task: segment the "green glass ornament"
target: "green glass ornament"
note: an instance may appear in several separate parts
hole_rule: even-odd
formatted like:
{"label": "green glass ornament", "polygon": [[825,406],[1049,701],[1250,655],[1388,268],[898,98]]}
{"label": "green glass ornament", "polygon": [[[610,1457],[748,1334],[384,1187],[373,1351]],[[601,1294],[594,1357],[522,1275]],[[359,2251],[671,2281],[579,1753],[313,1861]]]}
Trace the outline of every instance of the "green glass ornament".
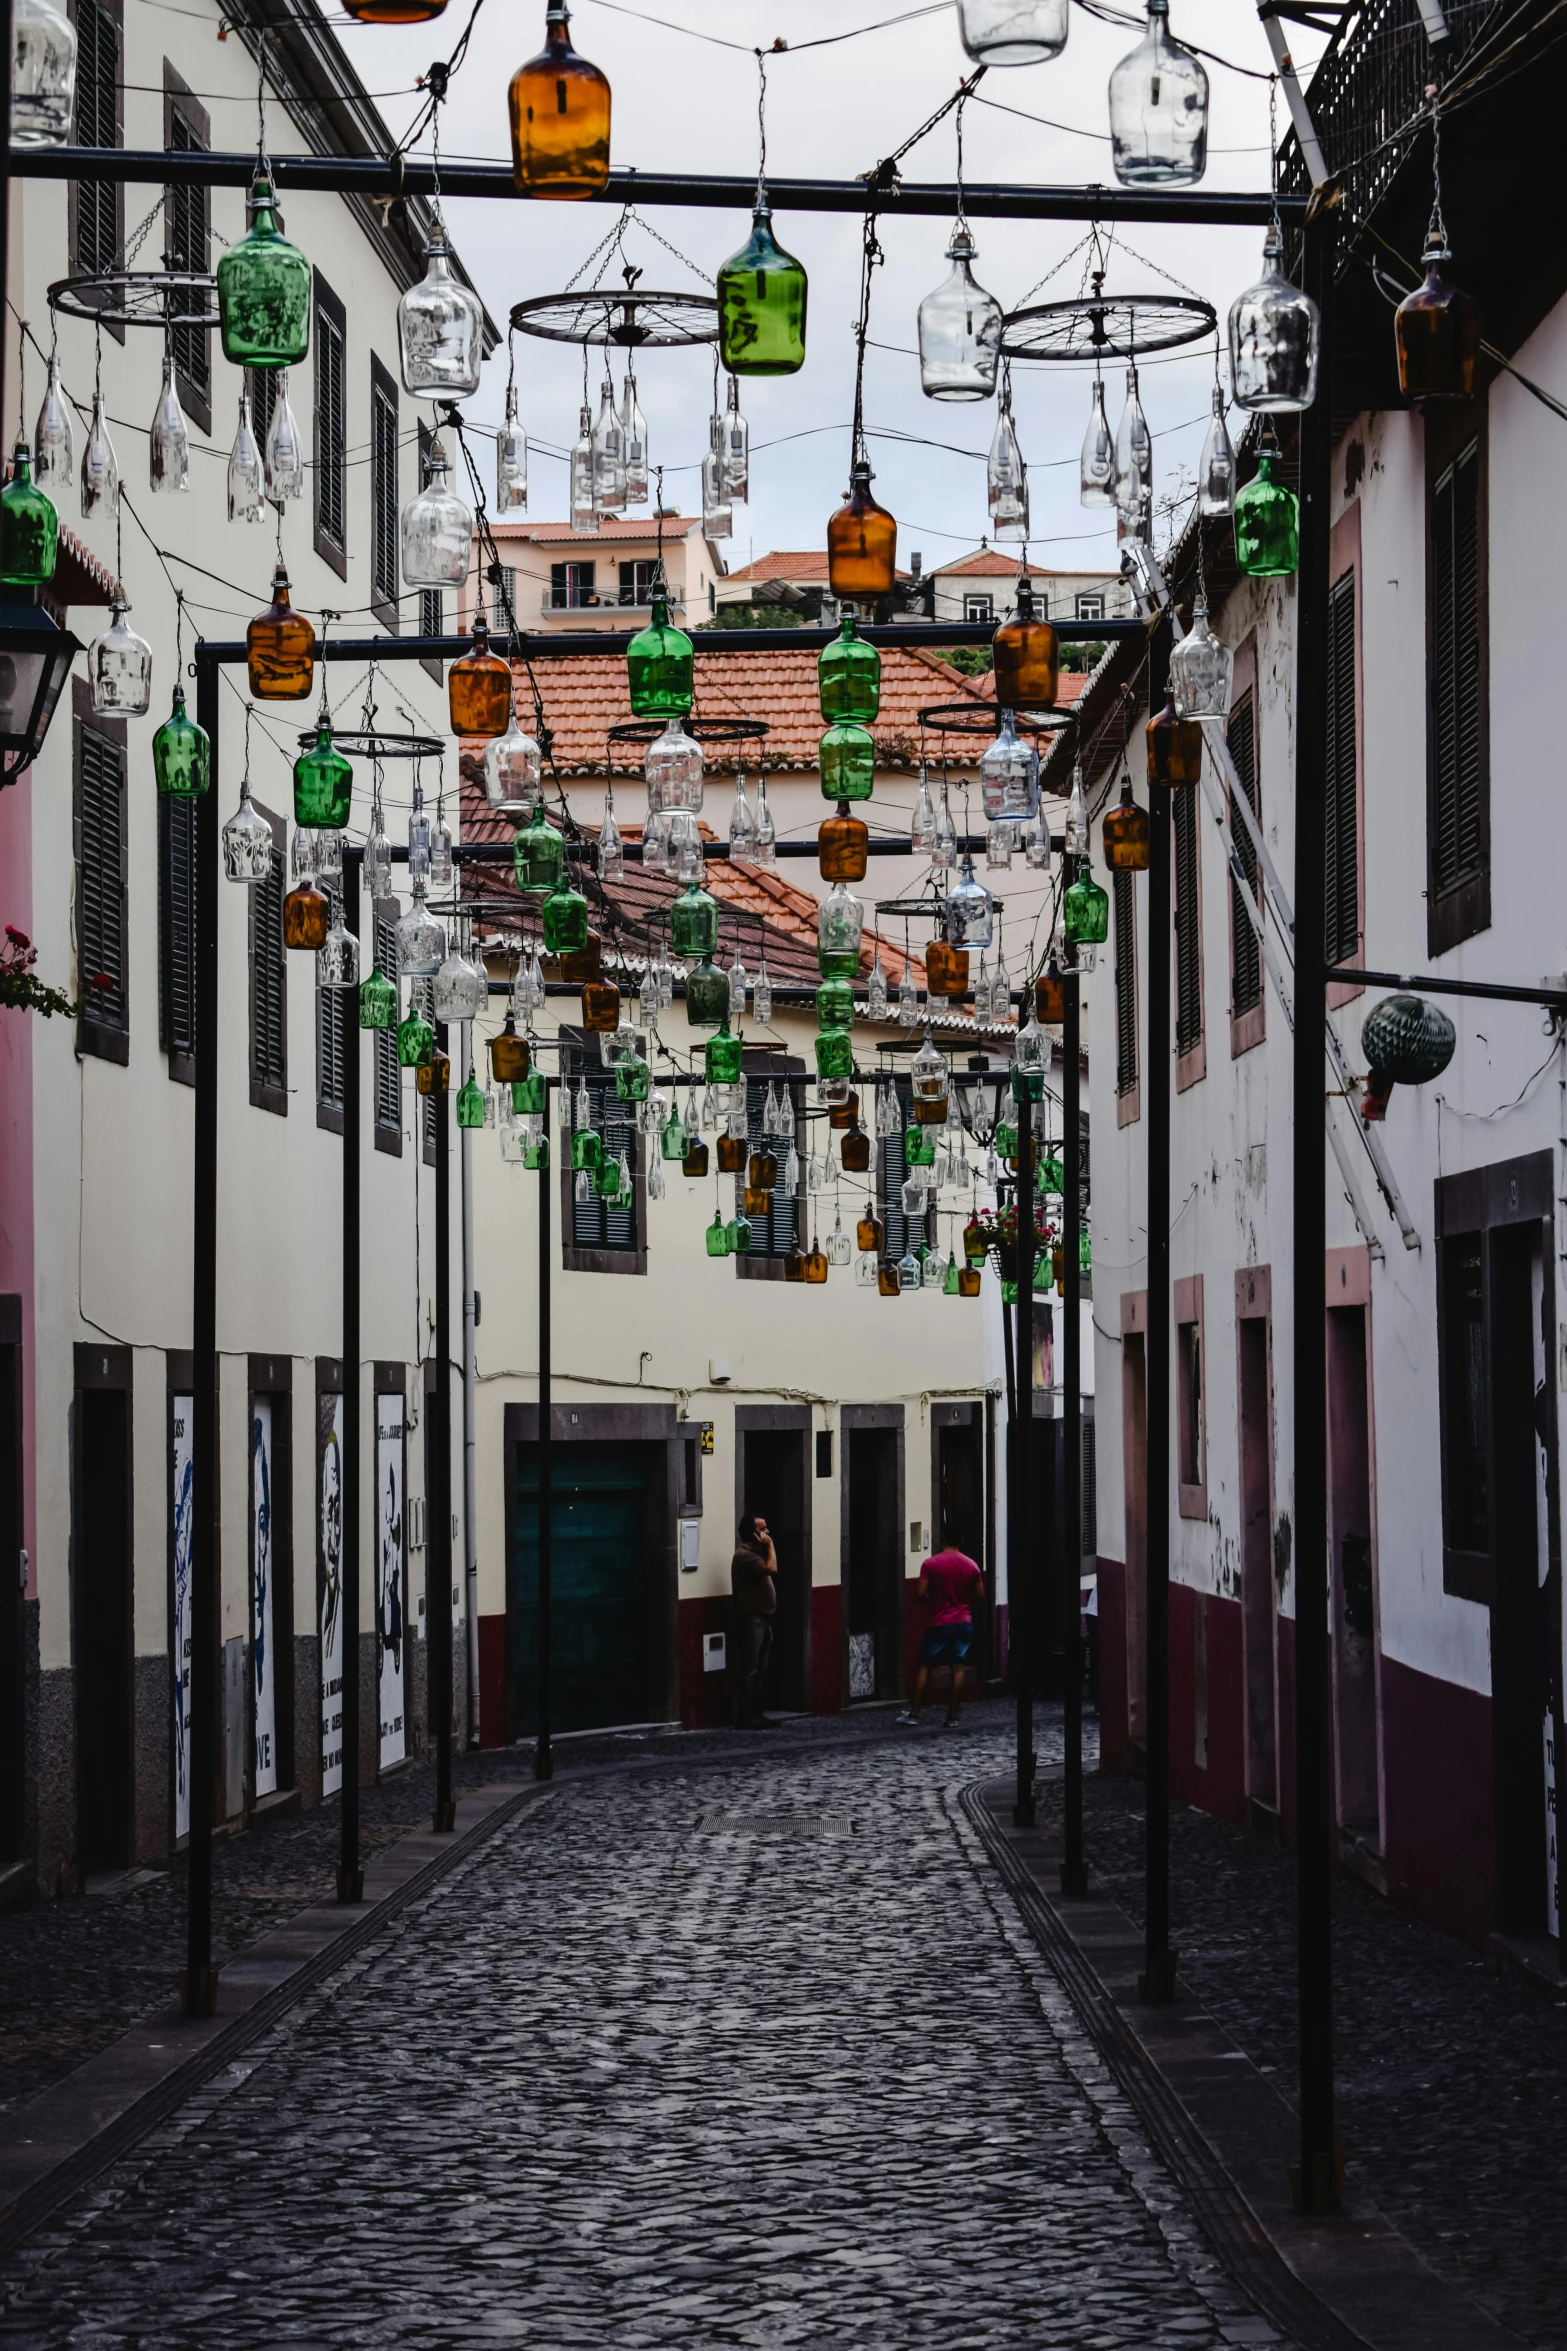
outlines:
{"label": "green glass ornament", "polygon": [[993,1147],[998,1157],[1005,1162],[1015,1161],[1017,1153],[1017,1128],[1009,1121],[999,1121],[994,1129]]}
{"label": "green glass ornament", "polygon": [[742,1215],[731,1219],[726,1229],[728,1253],[732,1255],[749,1254],[752,1245],[753,1229],[750,1221]]}
{"label": "green glass ornament", "polygon": [[688,1025],[693,1028],[718,1028],[728,1015],[730,996],[728,975],[715,967],[710,960],[705,959],[688,974],[686,984],[686,1010]]}
{"label": "green glass ornament", "polygon": [[607,1204],[612,1205],[620,1200],[622,1187],[618,1160],[607,1155],[600,1161],[595,1178],[595,1189],[598,1197]]}
{"label": "green glass ornament", "polygon": [[852,1077],[854,1065],[853,1035],[846,1029],[833,1029],[820,1032],[814,1041],[816,1072],[820,1079],[844,1079]]}
{"label": "green glass ornament", "polygon": [[1109,910],[1108,894],[1086,867],[1065,892],[1062,914],[1064,934],[1067,941],[1075,945],[1098,945],[1108,938]]}
{"label": "green glass ornament", "polygon": [[434,1033],[429,1023],[417,1012],[411,1012],[398,1027],[397,1038],[399,1065],[404,1068],[418,1067],[430,1057],[434,1049]]}
{"label": "green glass ornament", "polygon": [[593,1128],[578,1128],[573,1130],[571,1137],[571,1164],[574,1171],[597,1171],[603,1163],[602,1137]]}
{"label": "green glass ornament", "polygon": [[713,1221],[706,1231],[706,1250],[709,1257],[721,1258],[730,1254],[729,1236],[721,1212],[715,1209]]}
{"label": "green glass ornament", "polygon": [[541,1116],[546,1113],[548,1101],[548,1085],[543,1073],[537,1069],[530,1069],[528,1077],[512,1084],[512,1107],[517,1116]]}
{"label": "green glass ornament", "polygon": [[471,1070],[458,1094],[456,1102],[456,1117],[458,1128],[468,1130],[483,1128],[485,1121],[485,1097]]}
{"label": "green glass ornament", "polygon": [[727,1018],[721,1023],[718,1033],[707,1041],[704,1058],[706,1078],[709,1084],[735,1084],[742,1075],[742,1041],[728,1031]]}
{"label": "green glass ornament", "polygon": [[1018,1294],[1018,1286],[1015,1279],[1003,1277],[1000,1286],[1002,1302],[1006,1306],[1015,1306]]}
{"label": "green glass ornament", "polygon": [[1044,1099],[1044,1070],[1031,1068],[1018,1068],[1015,1064],[1011,1073],[1011,1097],[1016,1104],[1037,1103]]}
{"label": "green glass ornament", "polygon": [[397,1022],[397,991],[377,963],[368,978],[362,982],[359,991],[359,1024],[362,1029],[379,1030],[392,1028]]}
{"label": "green glass ornament", "polygon": [[1260,449],[1257,476],[1236,494],[1233,513],[1237,562],[1242,573],[1258,577],[1287,576],[1297,572],[1299,559],[1299,501],[1296,493],[1279,479],[1280,452],[1264,443]]}
{"label": "green glass ornament", "polygon": [[823,649],[817,665],[821,716],[827,723],[874,720],[879,712],[881,665],[879,651],[859,635],[856,615],[851,611],[844,617],[839,635]]}
{"label": "green glass ornament", "polygon": [[319,722],[316,741],[296,759],[293,772],[295,821],[299,826],[340,832],[347,824],[351,808],[353,772],[349,760],[335,748],[330,721],[323,715]]}
{"label": "green glass ornament", "polygon": [[577,952],[586,946],[589,929],[589,908],[587,899],[564,878],[544,900],[541,912],[542,938],[546,952],[558,956]]}
{"label": "green glass ornament", "polygon": [[1032,1284],[1034,1291],[1040,1293],[1050,1293],[1055,1287],[1053,1264],[1050,1252],[1044,1248],[1036,1253],[1033,1267]]}
{"label": "green glass ornament", "polygon": [[904,1138],[905,1165],[910,1166],[929,1166],[935,1163],[935,1138],[937,1131],[934,1127],[912,1125],[906,1128]]}
{"label": "green glass ornament", "polygon": [[854,1014],[854,996],[852,986],[847,979],[836,977],[825,980],[816,992],[815,1004],[819,1031],[846,1030],[852,1025]]}
{"label": "green glass ornament", "polygon": [[735,376],[772,376],[796,373],[804,363],[808,284],[804,267],[778,245],[771,228],[771,208],[764,188],[759,185],[751,235],[745,246],[721,267],[717,280],[720,354],[725,367]]}
{"label": "green glass ornament", "polygon": [[639,1056],[634,1055],[616,1065],[616,1098],[621,1101],[640,1102],[647,1099],[650,1091],[650,1070],[648,1062]]}
{"label": "green glass ornament", "polygon": [[210,784],[210,742],[205,730],[188,717],[182,688],[177,684],[173,690],[171,714],[154,733],[152,747],[155,780],[158,792],[164,796],[190,798],[206,794]]}
{"label": "green glass ornament", "polygon": [[710,958],[717,948],[719,933],[719,912],[717,902],[700,882],[692,881],[670,907],[670,948],[675,955],[704,960]]}
{"label": "green glass ornament", "polygon": [[33,481],[31,456],[26,443],[19,440],[14,451],[12,475],[0,496],[0,585],[39,586],[52,580],[56,566],[59,518],[51,500]]}
{"label": "green glass ornament", "polygon": [[1064,1189],[1064,1172],[1059,1158],[1052,1151],[1045,1159],[1038,1176],[1039,1189],[1046,1194],[1061,1195]]}
{"label": "green glass ornament", "polygon": [[637,717],[680,717],[690,711],[693,697],[693,648],[691,638],[669,622],[667,590],[660,572],[651,590],[651,617],[648,625],[633,638],[626,653],[631,709]]}
{"label": "green glass ornament", "polygon": [[678,1116],[671,1116],[662,1129],[660,1140],[660,1156],[667,1161],[682,1161],[686,1152],[686,1141],[684,1128]]}
{"label": "green glass ornament", "polygon": [[948,1265],[942,1284],[942,1293],[946,1296],[960,1296],[958,1269],[954,1255],[949,1251]]}
{"label": "green glass ornament", "polygon": [[1091,1239],[1088,1226],[1084,1224],[1080,1229],[1079,1252],[1079,1274],[1085,1278],[1091,1275],[1092,1263]]}
{"label": "green glass ornament", "polygon": [[279,233],[275,211],[275,196],[269,176],[258,169],[247,200],[248,232],[220,257],[216,272],[224,357],[236,365],[273,369],[297,364],[308,354],[312,271],[306,256]]}
{"label": "green glass ornament", "polygon": [[529,1141],[524,1144],[522,1164],[527,1169],[536,1171],[549,1168],[549,1147],[547,1138],[542,1136],[535,1141]]}
{"label": "green glass ornament", "polygon": [[843,721],[830,726],[819,742],[819,769],[823,796],[834,802],[868,800],[874,789],[876,753],[875,740],[867,727],[855,721]]}
{"label": "green glass ornament", "polygon": [[543,897],[560,886],[564,875],[565,857],[562,837],[546,820],[542,807],[537,807],[528,823],[515,835],[513,855],[515,884],[522,894]]}

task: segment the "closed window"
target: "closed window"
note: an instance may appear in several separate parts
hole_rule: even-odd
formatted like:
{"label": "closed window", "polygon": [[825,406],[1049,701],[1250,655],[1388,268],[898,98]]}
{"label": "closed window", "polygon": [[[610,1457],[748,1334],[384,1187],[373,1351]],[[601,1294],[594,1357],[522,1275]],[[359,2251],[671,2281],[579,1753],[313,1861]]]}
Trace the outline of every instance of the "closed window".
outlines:
{"label": "closed window", "polygon": [[585,1083],[605,1163],[617,1161],[623,1154],[633,1181],[630,1204],[609,1206],[597,1193],[596,1176],[589,1176],[589,1198],[577,1198],[578,1182],[569,1164],[569,1146],[562,1144],[561,1153],[566,1233],[562,1259],[567,1269],[633,1273],[646,1272],[645,1198],[640,1169],[635,1105],[618,1101],[613,1074],[604,1069],[596,1052],[579,1046],[570,1048],[562,1055],[573,1094]]}
{"label": "closed window", "polygon": [[[168,266],[176,271],[203,274],[211,267],[207,189],[196,183],[169,188],[165,213]],[[212,430],[210,330],[204,327],[175,325],[170,338],[181,400],[204,431]],[[166,148],[173,153],[203,152],[211,148],[210,118],[168,63],[164,63]],[[171,297],[172,312],[200,315],[204,306],[200,294]]]}
{"label": "closed window", "polygon": [[[395,1028],[375,1031],[373,1056],[374,1140],[376,1149],[400,1157],[402,1146],[402,1083]],[[374,920],[375,957],[385,977],[397,988],[398,968],[395,902],[387,901],[377,905]]]}
{"label": "closed window", "polygon": [[345,1076],[350,1037],[347,1015],[352,991],[318,986],[316,993],[317,1091],[318,1124],[338,1133],[343,1133],[345,1106]]}
{"label": "closed window", "polygon": [[159,862],[159,1020],[161,1048],[169,1058],[169,1075],[184,1082],[194,1082],[196,987],[196,837],[197,805],[194,799],[159,797],[157,805]]}
{"label": "closed window", "polygon": [[371,356],[372,605],[377,617],[394,633],[398,626],[399,570],[399,532],[398,399],[396,383],[378,358]]}
{"label": "closed window", "polygon": [[1117,1074],[1117,1094],[1125,1098],[1135,1092],[1138,1082],[1137,1000],[1135,949],[1135,904],[1131,873],[1117,868],[1112,874],[1112,898],[1114,941]]}
{"label": "closed window", "polygon": [[990,623],[994,618],[994,600],[991,594],[967,593],[963,600],[963,615],[965,623],[982,624]]}
{"label": "closed window", "polygon": [[270,876],[249,888],[250,1044],[250,1104],[279,1115],[286,1115],[288,1078],[286,953],[283,945],[282,926],[287,829],[283,820],[264,811],[273,827],[274,853]]}
{"label": "closed window", "polygon": [[[1248,825],[1232,804],[1236,796],[1232,786],[1231,831],[1246,890],[1231,877],[1232,1020],[1238,1020],[1258,1010],[1262,1002],[1262,970],[1259,940],[1246,904],[1259,905],[1259,871],[1256,851]],[[1253,816],[1260,815],[1255,693],[1249,688],[1234,702],[1227,725],[1227,743],[1241,791]]]}
{"label": "closed window", "polygon": [[[84,1001],[78,1027],[78,1049],[124,1063],[129,1057],[126,814],[126,750],[124,722],[87,722],[78,716],[75,733],[76,930],[78,991]],[[78,682],[78,708],[91,706],[86,687]]]}
{"label": "closed window", "polygon": [[1428,505],[1428,932],[1431,951],[1440,952],[1489,926],[1489,789],[1487,729],[1487,609],[1483,440],[1474,432],[1448,455],[1446,444],[1456,436],[1445,418],[1427,418]]}
{"label": "closed window", "polygon": [[1200,842],[1196,789],[1183,787],[1172,794],[1173,853],[1175,885],[1176,1002],[1175,1007],[1177,1052],[1184,1055],[1195,1051],[1203,1039],[1200,880]]}
{"label": "closed window", "polygon": [[1190,1488],[1204,1483],[1201,1325],[1197,1320],[1181,1321],[1177,1327],[1179,1483]]}
{"label": "closed window", "polygon": [[1328,625],[1327,732],[1325,795],[1325,955],[1330,964],[1354,964],[1360,951],[1359,884],[1359,832],[1356,741],[1356,575],[1352,568],[1337,580],[1330,591]]}
{"label": "closed window", "polygon": [[317,272],[314,282],[315,413],[314,418],[315,545],[317,551],[342,578],[347,576],[346,523],[346,315],[342,304]]}
{"label": "closed window", "polygon": [[[110,148],[122,145],[119,89],[122,29],[119,11],[100,0],[77,0],[75,15],[77,50],[75,144],[86,147]],[[71,184],[74,269],[81,274],[100,274],[115,268],[124,233],[122,185],[75,179]],[[122,340],[122,330],[110,329]]]}
{"label": "closed window", "polygon": [[880,1203],[878,1211],[884,1226],[883,1262],[895,1263],[926,1238],[924,1213],[911,1217],[904,1214],[900,1195],[908,1174],[905,1140],[906,1127],[913,1122],[912,1092],[907,1079],[896,1081],[895,1089],[899,1110],[898,1128],[878,1144]]}
{"label": "closed window", "polygon": [[650,602],[652,577],[655,566],[652,560],[641,559],[619,563],[620,601],[621,605],[644,606]]}
{"label": "closed window", "polygon": [[1078,592],[1074,598],[1075,616],[1079,621],[1097,622],[1105,619],[1105,597],[1103,592]]}

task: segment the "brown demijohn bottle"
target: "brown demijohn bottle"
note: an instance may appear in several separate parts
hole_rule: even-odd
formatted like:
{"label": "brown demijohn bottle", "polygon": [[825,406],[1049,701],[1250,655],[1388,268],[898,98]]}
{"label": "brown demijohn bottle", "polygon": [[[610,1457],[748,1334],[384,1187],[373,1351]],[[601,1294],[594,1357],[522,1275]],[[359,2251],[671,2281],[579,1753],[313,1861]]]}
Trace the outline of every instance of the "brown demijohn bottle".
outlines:
{"label": "brown demijohn bottle", "polygon": [[317,950],[325,944],[329,925],[329,900],[309,882],[290,891],[284,899],[282,913],[284,947],[293,950]]}
{"label": "brown demijohn bottle", "polygon": [[1145,732],[1148,777],[1151,784],[1171,788],[1193,785],[1201,780],[1202,732],[1200,721],[1178,717],[1172,699],[1168,697],[1162,710],[1148,722]]}
{"label": "brown demijohn bottle", "polygon": [[492,738],[507,732],[513,709],[512,679],[509,664],[489,650],[489,628],[482,612],[475,617],[470,652],[451,665],[448,677],[449,714],[452,731],[459,736]]}
{"label": "brown demijohn bottle", "polygon": [[1423,252],[1424,283],[1397,306],[1394,322],[1401,391],[1411,400],[1471,397],[1481,338],[1479,309],[1473,298],[1448,280],[1443,268],[1452,258],[1441,223],[1433,216]]}
{"label": "brown demijohn bottle", "polygon": [[449,1055],[437,1049],[416,1066],[415,1077],[416,1089],[422,1096],[449,1093],[451,1066]]}
{"label": "brown demijohn bottle", "polygon": [[830,591],[835,598],[874,602],[890,595],[894,586],[897,526],[894,518],[877,504],[870,492],[872,476],[868,462],[862,458],[853,464],[849,501],[830,518],[827,528]]}
{"label": "brown demijohn bottle", "polygon": [[718,1169],[721,1174],[742,1174],[746,1168],[747,1146],[745,1137],[725,1134],[717,1138]]}
{"label": "brown demijohn bottle", "polygon": [[523,194],[553,199],[585,199],[601,192],[609,176],[611,108],[610,83],[601,71],[573,51],[568,33],[569,11],[564,0],[549,0],[543,52],[515,72],[508,90],[515,184]]}
{"label": "brown demijohn bottle", "polygon": [[949,1096],[943,1096],[935,1100],[916,1099],[913,1104],[914,1123],[924,1126],[941,1126],[946,1124],[949,1114]]}
{"label": "brown demijohn bottle", "polygon": [[1112,870],[1143,871],[1148,869],[1150,850],[1150,825],[1148,813],[1134,800],[1130,778],[1123,780],[1119,802],[1104,816],[1102,828],[1103,847],[1106,863]]}
{"label": "brown demijohn bottle", "polygon": [[856,1173],[868,1171],[870,1163],[871,1139],[867,1131],[856,1125],[844,1133],[840,1146],[840,1164],[845,1172]]}
{"label": "brown demijohn bottle", "polygon": [[927,993],[947,999],[960,998],[969,991],[969,953],[967,949],[954,947],[945,940],[935,939],[926,952]]}
{"label": "brown demijohn bottle", "polygon": [[865,878],[868,859],[868,827],[848,813],[848,803],[840,801],[836,815],[823,821],[818,832],[819,871],[823,878],[833,881],[855,881]]}
{"label": "brown demijohn bottle", "polygon": [[600,979],[602,966],[602,940],[599,934],[590,930],[584,944],[579,948],[562,953],[558,960],[562,981],[582,986]]}
{"label": "brown demijohn bottle", "polygon": [[851,1091],[842,1102],[831,1105],[829,1109],[829,1129],[836,1131],[845,1132],[856,1124],[858,1118],[859,1104],[857,1093]]}
{"label": "brown demijohn bottle", "polygon": [[707,1176],[709,1164],[709,1148],[703,1140],[689,1142],[682,1161],[682,1174],[689,1178],[701,1178]]}
{"label": "brown demijohn bottle", "polygon": [[309,619],[290,605],[289,578],[281,561],[275,569],[272,604],[250,622],[247,631],[247,662],[250,691],[259,699],[304,699],[312,689],[315,632]]}
{"label": "brown demijohn bottle", "polygon": [[857,1247],[863,1253],[879,1252],[884,1242],[884,1228],[879,1220],[868,1214],[858,1220],[856,1228]]}
{"label": "brown demijohn bottle", "polygon": [[768,1193],[775,1189],[778,1181],[778,1162],[775,1154],[770,1151],[762,1150],[751,1153],[749,1162],[748,1183],[750,1188]]}
{"label": "brown demijohn bottle", "polygon": [[1031,579],[1023,572],[1017,582],[1017,611],[996,630],[993,640],[993,668],[996,702],[1002,708],[1013,710],[1045,708],[1055,704],[1059,678],[1059,642],[1052,624],[1035,613]]}
{"label": "brown demijohn bottle", "polygon": [[1065,984],[1056,961],[1052,958],[1047,970],[1035,980],[1035,1011],[1037,1021],[1044,1025],[1061,1025],[1065,1016]]}
{"label": "brown demijohn bottle", "polygon": [[878,1274],[878,1292],[883,1297],[897,1298],[900,1294],[900,1288],[897,1267],[890,1263],[885,1263],[880,1266]]}
{"label": "brown demijohn bottle", "polygon": [[743,1188],[743,1212],[748,1218],[766,1216],[772,1204],[772,1190],[768,1187],[748,1184]]}
{"label": "brown demijohn bottle", "polygon": [[817,1240],[813,1236],[813,1245],[804,1262],[804,1279],[809,1284],[824,1284],[828,1278],[828,1261]]}
{"label": "brown demijohn bottle", "polygon": [[796,1245],[785,1252],[783,1260],[783,1277],[786,1282],[803,1282],[806,1278],[806,1261],[804,1255]]}
{"label": "brown demijohn bottle", "polygon": [[958,1269],[958,1295],[965,1297],[976,1297],[980,1295],[982,1287],[981,1268],[978,1264],[965,1264]]}
{"label": "brown demijohn bottle", "polygon": [[519,1083],[529,1075],[531,1056],[527,1039],[517,1035],[513,1015],[508,1012],[502,1031],[490,1040],[492,1075],[497,1084]]}
{"label": "brown demijohn bottle", "polygon": [[594,979],[583,986],[581,1000],[583,1026],[587,1031],[595,1033],[613,1032],[619,1024],[620,1008],[620,989],[613,983]]}

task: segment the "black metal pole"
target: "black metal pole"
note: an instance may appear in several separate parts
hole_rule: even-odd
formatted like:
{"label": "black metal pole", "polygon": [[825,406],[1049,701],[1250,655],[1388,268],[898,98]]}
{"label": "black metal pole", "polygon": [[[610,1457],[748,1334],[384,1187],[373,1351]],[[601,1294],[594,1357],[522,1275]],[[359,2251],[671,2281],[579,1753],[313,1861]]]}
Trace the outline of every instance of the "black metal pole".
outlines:
{"label": "black metal pole", "polygon": [[1333,214],[1325,210],[1308,223],[1303,246],[1303,281],[1322,314],[1321,358],[1315,401],[1302,418],[1300,441],[1300,537],[1295,704],[1295,937],[1301,983],[1293,1055],[1295,1651],[1297,1851],[1301,2147],[1299,2203],[1306,2214],[1337,2209],[1332,2050],[1332,1812],[1329,1773],[1329,1709],[1325,1276],[1324,1012],[1326,692],[1332,430],[1330,304],[1334,249]]}
{"label": "black metal pole", "polygon": [[1064,976],[1063,1065],[1063,1340],[1062,1351],[1065,1554],[1062,1575],[1064,1678],[1064,1851],[1060,1875],[1062,1891],[1071,1895],[1087,1891],[1083,1820],[1081,1587],[1083,1519],[1080,1302],[1081,1166],[1080,1001],[1077,971],[1069,967]]}
{"label": "black metal pole", "polygon": [[[436,1792],[433,1827],[439,1833],[454,1828],[451,1764],[452,1716],[451,1304],[450,1157],[451,1118],[449,1092],[442,1090],[435,1096],[435,1248],[436,1362],[432,1428],[427,1565],[428,1655],[431,1723],[436,1753]],[[436,1030],[438,1049],[446,1051],[448,1032],[443,1023]]]}
{"label": "black metal pole", "polygon": [[[13,62],[12,0],[3,0],[3,54],[0,58],[0,126],[4,127],[4,153],[0,155],[0,273],[4,270],[9,254],[9,191],[12,174],[12,157],[9,141],[12,104]],[[0,317],[0,433],[4,432],[5,398],[7,385],[5,321]]]}
{"label": "black metal pole", "polygon": [[550,1120],[545,1118],[545,1144],[539,1166],[538,1257],[538,1513],[537,1720],[534,1768],[537,1780],[553,1778],[551,1731],[551,1636],[552,1558],[551,1489],[552,1454],[551,1271],[552,1250],[551,1201],[553,1146],[549,1140]]}
{"label": "black metal pole", "polygon": [[1017,1271],[1015,1362],[1016,1409],[1012,1469],[1017,1491],[1012,1521],[1015,1547],[1008,1561],[1016,1707],[1016,1785],[1014,1820],[1018,1826],[1032,1826],[1035,1817],[1033,1723],[1033,1654],[1040,1593],[1033,1560],[1032,1463],[1032,1326],[1035,1243],[1033,1102],[1016,1104],[1018,1158],[1016,1191]]}
{"label": "black metal pole", "polygon": [[[1169,1242],[1172,1020],[1171,803],[1168,789],[1149,787],[1151,836],[1148,893],[1146,1131],[1147,1164],[1145,1665],[1146,1819],[1145,1962],[1138,1989],[1144,2002],[1166,2002],[1174,1996],[1175,1959],[1170,1947],[1168,1606],[1170,1559],[1169,1493],[1172,1347]],[[1156,629],[1150,643],[1149,712],[1161,708],[1166,688],[1172,633],[1167,619]]]}
{"label": "black metal pole", "polygon": [[188,1851],[186,1963],[181,2004],[187,2016],[208,2016],[216,2009],[216,1982],[211,1964],[212,1844],[220,1609],[218,1530],[218,1411],[216,1317],[218,1174],[218,855],[219,714],[217,665],[198,648],[196,664],[196,717],[210,741],[210,788],[196,801],[196,978],[193,1221],[191,1660],[190,1667],[191,1770]]}
{"label": "black metal pole", "polygon": [[[361,1037],[356,990],[343,996],[343,1072],[344,1102],[341,1263],[343,1432],[340,1590],[342,1667],[340,1697],[341,1741],[340,1831],[337,1895],[339,1902],[357,1903],[363,1899],[363,1869],[360,1858],[360,1619],[362,1460],[361,1355]],[[345,927],[359,935],[362,849],[344,843],[343,900]],[[371,905],[369,929],[373,939],[375,911]]]}

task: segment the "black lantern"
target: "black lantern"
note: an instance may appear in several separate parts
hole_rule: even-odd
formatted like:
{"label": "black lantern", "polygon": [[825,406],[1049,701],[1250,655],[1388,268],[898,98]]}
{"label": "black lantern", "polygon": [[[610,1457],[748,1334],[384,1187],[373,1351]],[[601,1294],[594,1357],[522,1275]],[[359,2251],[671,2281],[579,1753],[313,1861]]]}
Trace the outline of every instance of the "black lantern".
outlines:
{"label": "black lantern", "polygon": [[1384,999],[1367,1014],[1362,1028],[1361,1041],[1369,1072],[1361,1108],[1362,1118],[1369,1123],[1383,1119],[1394,1084],[1418,1085],[1430,1082],[1447,1068],[1457,1044],[1454,1024],[1438,1007],[1415,995],[1401,993]]}
{"label": "black lantern", "polygon": [[38,757],[73,661],[82,647],[71,631],[60,628],[38,603],[0,604],[0,784],[10,784]]}

